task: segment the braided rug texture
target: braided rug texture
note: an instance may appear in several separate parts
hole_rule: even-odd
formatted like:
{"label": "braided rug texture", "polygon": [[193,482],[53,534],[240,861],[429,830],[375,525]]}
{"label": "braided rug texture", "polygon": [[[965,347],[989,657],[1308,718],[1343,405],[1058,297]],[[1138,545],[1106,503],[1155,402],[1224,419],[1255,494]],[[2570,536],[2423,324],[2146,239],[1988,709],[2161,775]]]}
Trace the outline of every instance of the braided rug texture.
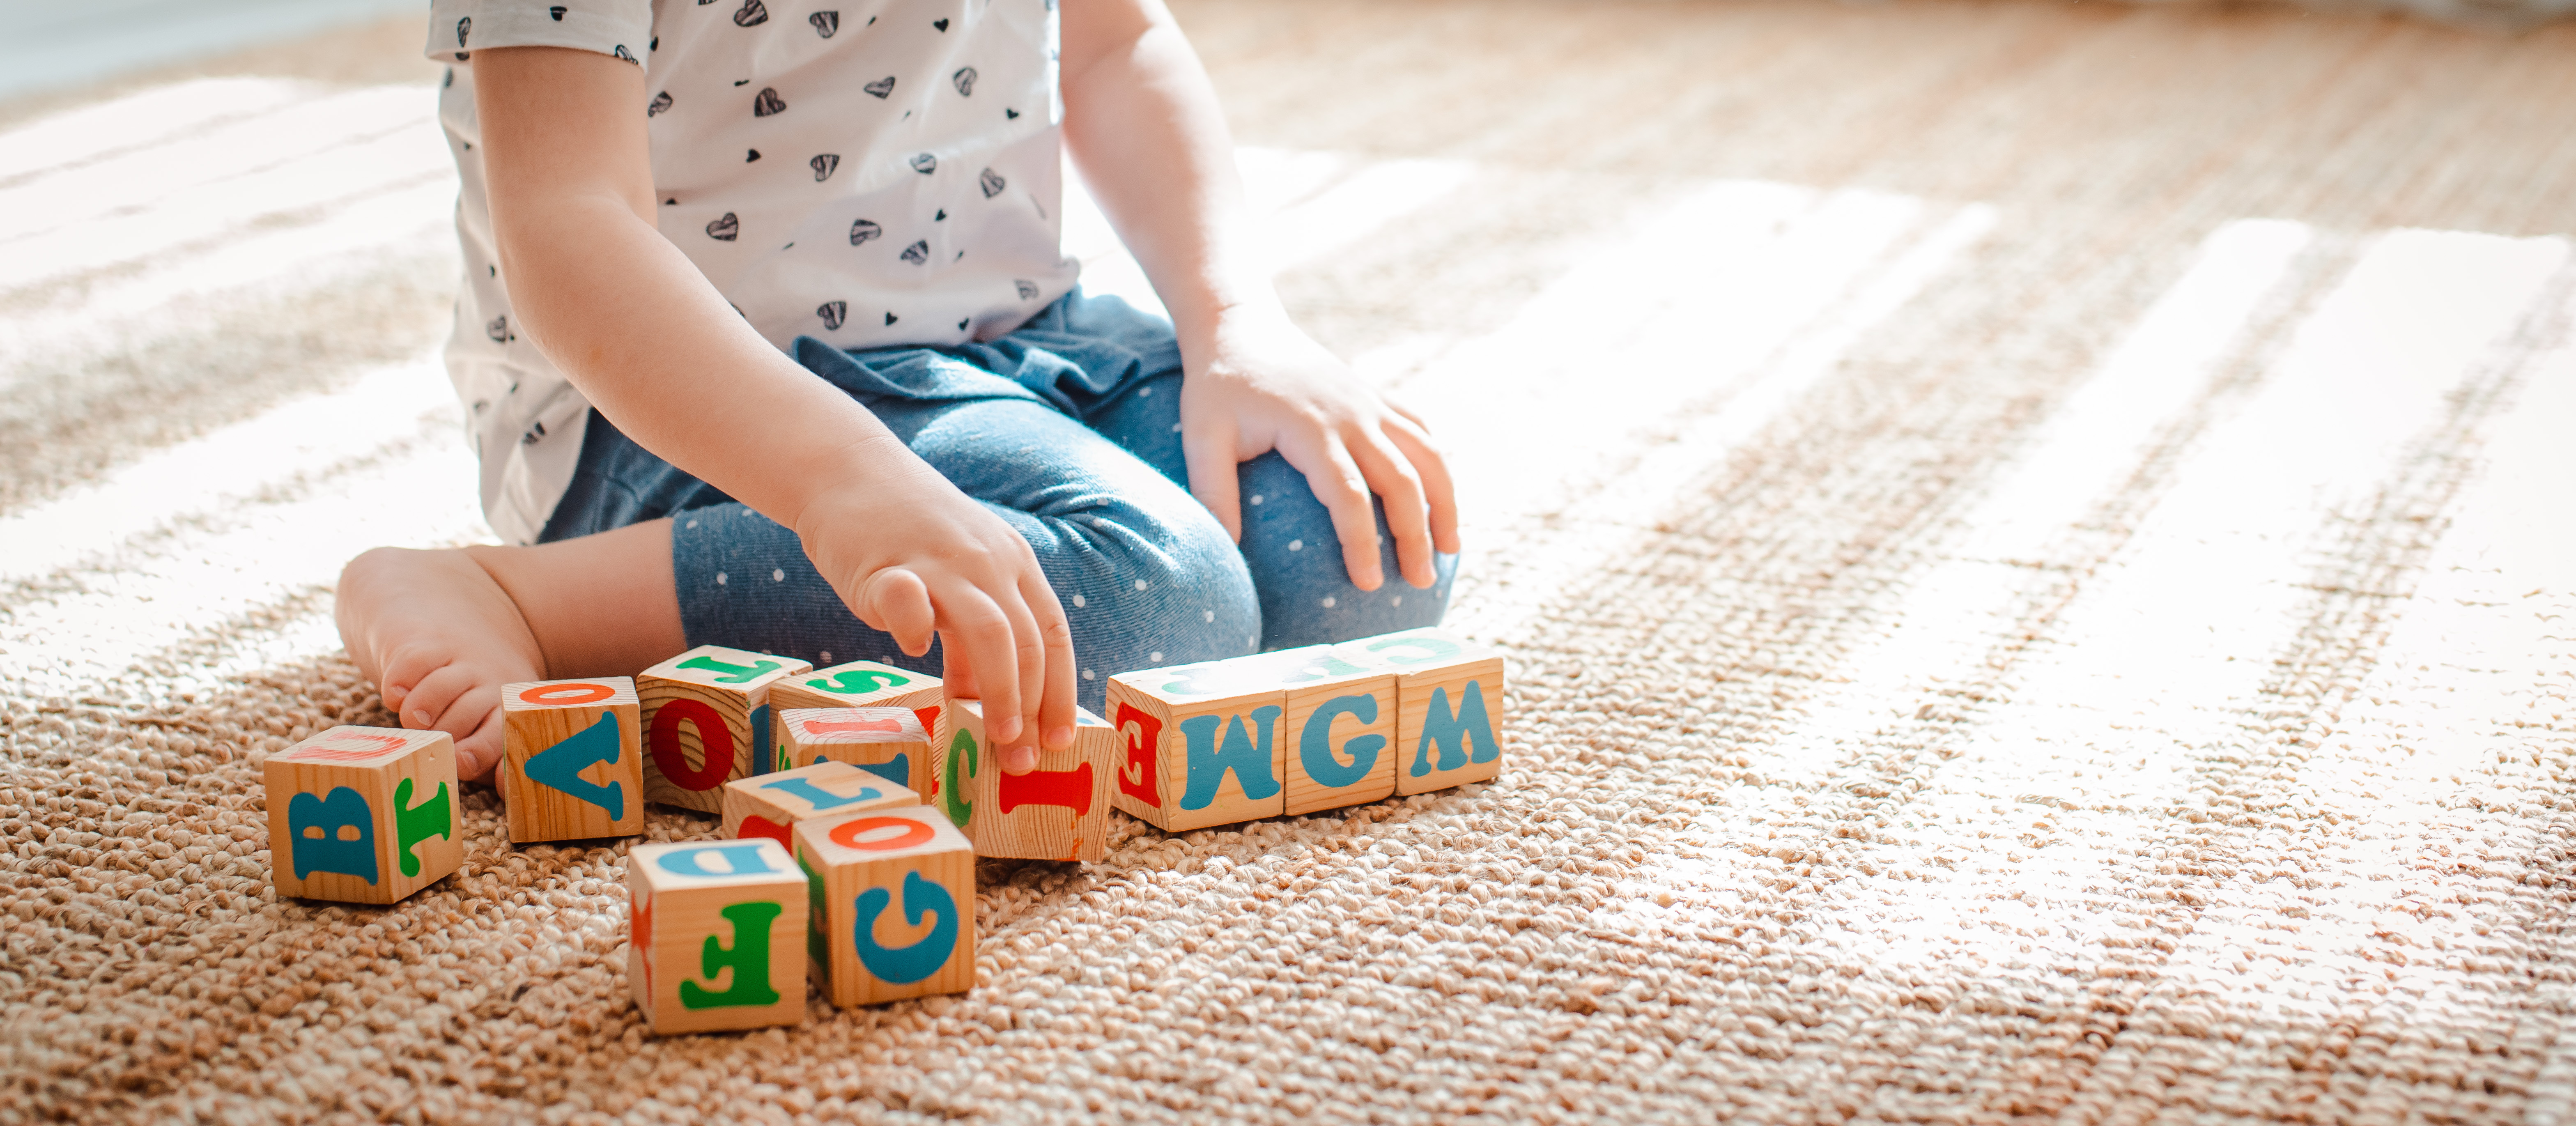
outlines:
{"label": "braided rug texture", "polygon": [[[1508,769],[1490,785],[1173,837],[1119,816],[1102,864],[981,863],[977,988],[965,995],[811,1014],[798,1028],[658,1039],[645,1035],[624,982],[624,846],[511,848],[490,791],[467,792],[463,871],[390,909],[279,900],[272,892],[260,763],[328,724],[389,722],[331,633],[329,577],[358,546],[473,540],[472,480],[434,370],[367,367],[432,346],[448,314],[418,279],[453,276],[425,99],[414,211],[332,228],[414,181],[190,230],[159,265],[97,261],[0,277],[0,378],[64,385],[9,424],[67,444],[0,467],[0,1121],[1452,1122],[2565,1122],[2576,1099],[2576,562],[2564,506],[2576,418],[2576,32],[2493,39],[2401,23],[2263,12],[1912,2],[1877,6],[1194,0],[1182,6],[1280,218],[1284,293],[1322,338],[1409,398],[1453,444],[1475,552],[1453,622],[1512,654]],[[427,84],[406,22],[242,64],[315,87],[190,87],[189,100]],[[134,289],[236,245],[303,266],[255,284]],[[302,451],[181,507],[166,497],[282,448]],[[654,808],[647,840],[709,836],[712,820]],[[85,387],[148,389],[113,411]],[[108,418],[130,448],[80,438]]]}

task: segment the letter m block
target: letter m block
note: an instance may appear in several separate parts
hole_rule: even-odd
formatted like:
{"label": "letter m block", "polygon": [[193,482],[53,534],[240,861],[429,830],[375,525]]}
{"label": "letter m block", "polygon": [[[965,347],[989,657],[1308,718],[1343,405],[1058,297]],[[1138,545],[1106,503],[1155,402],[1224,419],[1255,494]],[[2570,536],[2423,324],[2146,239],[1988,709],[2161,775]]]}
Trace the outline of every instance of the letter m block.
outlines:
{"label": "letter m block", "polygon": [[630,895],[629,983],[635,1000],[656,1035],[800,1024],[805,1014],[808,885],[789,852],[774,839],[638,844],[625,859]]}
{"label": "letter m block", "polygon": [[281,895],[388,905],[455,871],[462,863],[455,755],[451,738],[442,732],[340,725],[272,755],[263,766],[271,833],[273,878]]}

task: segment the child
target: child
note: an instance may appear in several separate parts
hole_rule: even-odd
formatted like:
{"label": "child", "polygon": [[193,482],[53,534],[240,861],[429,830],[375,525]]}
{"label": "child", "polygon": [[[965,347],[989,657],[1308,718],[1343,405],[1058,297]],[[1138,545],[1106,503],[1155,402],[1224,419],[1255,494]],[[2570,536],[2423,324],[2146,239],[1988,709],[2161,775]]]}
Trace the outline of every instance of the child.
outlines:
{"label": "child", "polygon": [[[1160,0],[1007,0],[435,0],[429,52],[450,65],[441,113],[463,176],[458,222],[468,276],[447,358],[481,460],[484,510],[512,547],[367,552],[343,572],[337,618],[350,654],[406,725],[449,731],[469,777],[498,763],[501,684],[545,678],[632,673],[695,644],[716,643],[832,664],[866,657],[935,669],[986,704],[1005,771],[1028,770],[1039,746],[1069,746],[1076,699],[1098,711],[1109,674],[1435,624],[1445,608],[1457,549],[1451,481],[1424,428],[1293,326],[1243,244],[1244,207],[1211,85]],[[1059,244],[1061,141],[1172,313],[1170,323],[1082,292]]]}

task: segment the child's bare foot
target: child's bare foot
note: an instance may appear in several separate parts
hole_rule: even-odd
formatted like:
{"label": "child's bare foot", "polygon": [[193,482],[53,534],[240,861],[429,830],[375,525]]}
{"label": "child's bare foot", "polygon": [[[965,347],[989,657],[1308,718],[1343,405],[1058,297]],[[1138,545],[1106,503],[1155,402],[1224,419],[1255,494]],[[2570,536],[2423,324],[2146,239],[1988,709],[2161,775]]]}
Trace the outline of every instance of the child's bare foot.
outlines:
{"label": "child's bare foot", "polygon": [[546,657],[514,600],[468,550],[418,550],[381,548],[364,553],[344,568],[338,587],[336,618],[345,646],[363,674],[373,682],[405,728],[442,730],[454,737],[460,777],[481,779],[502,759],[501,687],[506,683],[545,679]]}

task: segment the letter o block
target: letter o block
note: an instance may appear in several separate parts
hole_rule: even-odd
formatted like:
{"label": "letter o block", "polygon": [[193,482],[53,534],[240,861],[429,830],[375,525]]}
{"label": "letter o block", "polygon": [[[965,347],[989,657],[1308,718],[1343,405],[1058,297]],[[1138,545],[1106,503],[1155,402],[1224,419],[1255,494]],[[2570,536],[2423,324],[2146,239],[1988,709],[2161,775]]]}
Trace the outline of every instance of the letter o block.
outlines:
{"label": "letter o block", "polygon": [[1113,799],[1117,807],[1171,833],[1283,814],[1279,730],[1287,696],[1266,660],[1252,659],[1124,673],[1111,677],[1107,692],[1108,719],[1120,742]]}
{"label": "letter o block", "polygon": [[628,971],[634,1000],[657,1035],[800,1024],[805,1015],[806,981],[802,944],[809,928],[807,885],[788,851],[772,839],[637,845],[625,860],[631,901]]}
{"label": "letter o block", "polygon": [[454,743],[446,733],[343,725],[321,732],[269,757],[263,768],[272,844],[273,882],[281,895],[388,905],[451,873],[462,864]]}
{"label": "letter o block", "polygon": [[894,707],[802,708],[774,711],[781,768],[808,766],[824,760],[849,763],[928,798],[933,793],[934,777],[931,730],[920,718],[920,712],[939,713],[937,707],[916,710]]}
{"label": "letter o block", "polygon": [[826,759],[813,765],[727,782],[723,794],[723,832],[726,837],[740,839],[767,837],[792,850],[790,831],[797,821],[817,816],[923,804],[916,792],[846,763]]}
{"label": "letter o block", "polygon": [[637,690],[631,677],[601,678],[514,683],[503,686],[504,754],[498,778],[506,802],[509,833],[514,844],[628,835],[642,832],[643,771]]}
{"label": "letter o block", "polygon": [[1435,626],[1359,640],[1334,647],[1334,652],[1347,660],[1395,673],[1400,706],[1396,723],[1396,795],[1410,795],[1494,778],[1499,774],[1504,747],[1500,739],[1506,717],[1504,661],[1500,652]]}
{"label": "letter o block", "polygon": [[[936,730],[944,697],[943,682],[937,677],[871,661],[857,661],[784,677],[770,686],[770,703],[774,710],[873,707],[900,707],[915,712],[925,733]],[[916,784],[895,780],[919,790]]]}
{"label": "letter o block", "polygon": [[935,808],[918,806],[802,820],[793,831],[797,859],[808,877],[811,898],[808,954],[833,1004],[847,1006],[969,990],[976,984],[974,855],[970,841]]}
{"label": "letter o block", "polygon": [[775,769],[769,693],[774,682],[811,669],[805,661],[709,645],[696,648],[648,668],[635,678],[642,705],[645,734],[645,796],[651,800],[711,813],[720,812],[723,783]]}
{"label": "letter o block", "polygon": [[937,757],[939,806],[967,836],[980,856],[1096,862],[1102,855],[1109,799],[1108,784],[1118,756],[1117,732],[1098,717],[1078,707],[1074,746],[1061,751],[1040,750],[1038,762],[1027,774],[1008,775],[989,759],[992,752],[980,700],[952,698],[947,702]]}

